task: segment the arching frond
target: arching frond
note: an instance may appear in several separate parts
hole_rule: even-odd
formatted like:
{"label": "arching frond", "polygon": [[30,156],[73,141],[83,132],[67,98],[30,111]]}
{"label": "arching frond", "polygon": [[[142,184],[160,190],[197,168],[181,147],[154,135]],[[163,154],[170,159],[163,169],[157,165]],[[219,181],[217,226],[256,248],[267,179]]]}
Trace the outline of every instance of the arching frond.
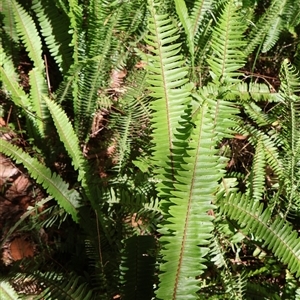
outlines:
{"label": "arching frond", "polygon": [[244,232],[249,232],[249,231],[264,241],[263,247],[266,247],[271,250],[278,259],[288,266],[289,270],[294,273],[296,277],[300,277],[300,245],[297,231],[293,230],[290,224],[278,216],[273,221],[271,218],[271,211],[267,208],[264,209],[262,204],[240,194],[231,194],[221,205],[222,210],[231,218],[237,221],[242,227]]}
{"label": "arching frond", "polygon": [[70,190],[69,187],[57,174],[53,173],[47,168],[43,165],[35,158],[31,157],[25,152],[13,145],[6,141],[2,139],[0,141],[0,151],[10,157],[18,163],[22,163],[23,166],[27,169],[31,176],[33,178],[45,188],[57,201],[72,217],[75,222],[78,222],[77,210],[80,206],[80,197],[79,193],[75,190]]}

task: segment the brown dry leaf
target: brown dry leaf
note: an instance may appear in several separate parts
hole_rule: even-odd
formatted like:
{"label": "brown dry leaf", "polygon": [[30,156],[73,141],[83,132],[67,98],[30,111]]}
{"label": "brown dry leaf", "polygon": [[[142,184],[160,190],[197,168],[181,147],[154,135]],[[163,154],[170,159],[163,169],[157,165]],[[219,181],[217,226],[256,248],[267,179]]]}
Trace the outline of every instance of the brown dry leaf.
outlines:
{"label": "brown dry leaf", "polygon": [[15,180],[7,190],[6,189],[5,196],[6,198],[11,200],[17,197],[19,197],[25,195],[26,195],[28,189],[31,184],[29,180],[26,176],[22,174],[17,178]]}
{"label": "brown dry leaf", "polygon": [[18,173],[18,169],[11,163],[9,159],[4,156],[0,154],[0,181],[4,181],[3,182],[7,181],[10,177],[14,176]]}
{"label": "brown dry leaf", "polygon": [[0,127],[2,127],[6,126],[6,124],[5,120],[1,117],[0,118]]}
{"label": "brown dry leaf", "polygon": [[240,140],[245,140],[250,136],[246,135],[235,134],[234,138]]}
{"label": "brown dry leaf", "polygon": [[139,61],[135,66],[135,68],[140,69],[145,69],[145,68],[147,64],[147,63],[143,61]]}
{"label": "brown dry leaf", "polygon": [[128,72],[124,69],[122,70],[112,70],[110,78],[111,79],[110,88],[113,89],[120,88],[123,83],[123,79],[126,77],[127,73]]}
{"label": "brown dry leaf", "polygon": [[15,261],[20,260],[26,257],[33,257],[34,255],[34,246],[31,242],[27,241],[23,238],[22,237],[18,237],[13,240],[10,245],[10,254],[13,260]]}

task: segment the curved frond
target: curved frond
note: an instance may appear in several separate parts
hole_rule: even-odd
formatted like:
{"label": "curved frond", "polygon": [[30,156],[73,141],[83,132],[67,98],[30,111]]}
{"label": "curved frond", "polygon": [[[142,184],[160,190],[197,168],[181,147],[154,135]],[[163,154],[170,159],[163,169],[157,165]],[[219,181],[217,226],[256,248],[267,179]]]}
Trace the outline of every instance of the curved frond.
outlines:
{"label": "curved frond", "polygon": [[5,54],[0,44],[0,70],[1,80],[7,93],[11,98],[12,100],[17,106],[29,109],[31,108],[31,104],[28,96],[21,87],[18,83],[19,79],[12,62]]}
{"label": "curved frond", "polygon": [[296,277],[300,277],[300,240],[298,236],[298,232],[292,229],[292,226],[278,215],[272,222],[271,216],[271,212],[268,207],[264,209],[262,203],[256,202],[239,194],[231,194],[221,205],[222,210],[231,218],[237,221],[243,228],[243,232],[250,232],[260,239],[264,240],[263,248],[264,246],[271,250],[278,259],[288,266],[289,270],[294,273]]}
{"label": "curved frond", "polygon": [[2,139],[0,141],[0,151],[10,157],[18,163],[22,163],[23,166],[27,169],[31,176],[33,178],[47,190],[49,194],[53,196],[61,206],[65,209],[66,212],[70,214],[75,222],[78,222],[77,210],[80,206],[80,197],[79,193],[75,190],[70,190],[68,185],[55,173],[52,174],[50,170],[43,165],[35,158],[31,157],[25,152],[13,145],[6,141]]}

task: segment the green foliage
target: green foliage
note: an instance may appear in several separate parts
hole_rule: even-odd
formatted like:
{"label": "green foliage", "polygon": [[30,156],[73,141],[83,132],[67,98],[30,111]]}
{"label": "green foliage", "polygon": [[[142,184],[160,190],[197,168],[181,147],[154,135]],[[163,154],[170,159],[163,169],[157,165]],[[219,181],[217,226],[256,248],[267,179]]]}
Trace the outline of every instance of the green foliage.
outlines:
{"label": "green foliage", "polygon": [[[16,283],[21,281],[40,285],[41,291],[36,299],[111,299],[120,295],[124,299],[249,299],[257,298],[294,299],[299,296],[299,195],[299,102],[300,78],[297,69],[277,51],[282,46],[281,34],[289,34],[296,44],[299,23],[293,1],[270,0],[264,5],[257,1],[209,0],[184,1],[152,0],[116,1],[98,0],[86,1],[42,0],[29,2],[4,0],[0,12],[1,31],[0,60],[1,88],[7,99],[20,110],[26,141],[0,139],[1,152],[25,167],[30,175],[50,196],[40,203],[49,205],[42,212],[30,207],[3,238],[3,244],[15,233],[32,233],[37,245],[36,257],[25,259],[8,267],[4,276],[5,285],[0,287],[8,296],[12,291],[7,282],[16,288]],[[251,67],[253,61],[265,71],[262,52],[275,53],[281,59],[280,86],[273,86],[263,74],[256,78]],[[27,87],[19,74],[20,64],[16,52],[31,65],[26,74]],[[50,240],[42,243],[38,233],[41,229],[49,232]],[[65,167],[54,172],[61,156]]]}
{"label": "green foliage", "polygon": [[75,222],[78,222],[77,210],[80,206],[80,197],[79,193],[75,190],[69,190],[68,186],[57,174],[53,173],[36,159],[31,157],[25,152],[15,146],[4,140],[1,140],[0,144],[1,146],[1,152],[11,157],[18,163],[22,163],[24,167],[28,170],[30,174],[38,183],[42,184],[45,189],[52,195],[53,195],[58,202],[72,217]]}

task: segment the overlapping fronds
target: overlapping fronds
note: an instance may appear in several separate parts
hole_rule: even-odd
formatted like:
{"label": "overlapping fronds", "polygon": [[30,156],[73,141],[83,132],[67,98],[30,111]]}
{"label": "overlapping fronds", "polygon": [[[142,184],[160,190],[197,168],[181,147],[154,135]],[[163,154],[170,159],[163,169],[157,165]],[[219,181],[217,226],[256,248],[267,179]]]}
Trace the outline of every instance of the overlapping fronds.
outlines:
{"label": "overlapping fronds", "polygon": [[211,71],[211,75],[215,84],[217,85],[221,85],[225,83],[236,82],[236,77],[240,74],[235,72],[245,64],[245,56],[242,51],[245,44],[243,40],[243,35],[246,28],[243,18],[240,15],[236,6],[235,1],[228,1],[216,25],[213,30],[211,45],[213,51],[208,61]]}
{"label": "overlapping fronds", "polygon": [[[275,45],[279,38],[280,34],[283,30],[285,25],[289,22],[289,16],[291,15],[291,11],[299,9],[299,4],[297,4],[293,1],[285,0],[287,1],[282,1],[276,16],[272,21],[272,24],[267,33],[267,34],[263,43],[262,51],[263,53],[269,51]],[[297,5],[295,8],[295,4]]]}
{"label": "overlapping fronds", "polygon": [[[256,24],[252,28],[248,37],[248,43],[244,50],[247,55],[253,52],[253,51],[257,46],[262,45],[269,33],[270,42],[274,36],[278,35],[278,28],[274,22],[274,20],[280,21],[280,14],[283,10],[288,0],[271,0],[269,6],[264,14],[262,14],[260,18]],[[266,50],[273,45],[271,43],[266,43]]]}
{"label": "overlapping fronds", "polygon": [[48,168],[43,165],[35,158],[29,156],[28,154],[17,147],[4,140],[0,140],[0,151],[10,157],[18,163],[22,163],[23,166],[27,169],[31,176],[33,178],[45,188],[57,201],[72,217],[75,222],[78,222],[77,210],[80,206],[80,197],[79,193],[75,190],[70,190],[68,185],[56,174],[51,172]]}
{"label": "overlapping fronds", "polygon": [[66,114],[58,104],[47,98],[44,98],[53,119],[55,126],[60,138],[72,161],[75,170],[78,171],[78,181],[81,182],[81,185],[84,191],[85,195],[95,209],[97,208],[99,203],[97,202],[98,194],[97,189],[97,185],[95,185],[95,179],[93,179],[93,175],[87,162],[83,155],[79,146],[79,140]]}
{"label": "overlapping fronds", "polygon": [[212,121],[214,125],[214,131],[216,135],[217,140],[220,141],[224,138],[228,138],[232,137],[232,133],[233,133],[232,129],[237,125],[237,115],[240,111],[230,101],[226,101],[226,91],[224,94],[220,93],[220,90],[216,89],[214,85],[209,85],[199,90],[199,95],[204,101],[208,101],[211,116],[213,120]]}
{"label": "overlapping fronds", "polygon": [[[10,92],[15,91],[12,94],[12,99],[17,105],[21,105],[35,114],[37,118],[32,120],[41,137],[44,137],[46,133],[46,120],[48,116],[47,110],[44,102],[43,101],[43,94],[47,93],[46,83],[44,73],[44,63],[42,57],[42,43],[35,23],[30,15],[20,4],[15,1],[12,1],[12,8],[14,15],[15,25],[21,41],[24,45],[28,54],[34,65],[34,67],[30,72],[29,76],[30,80],[30,96],[27,101],[25,94],[17,85],[16,74],[14,74],[12,66],[8,64],[6,68],[4,64],[3,72],[5,70],[10,73],[3,73],[5,79],[5,83],[9,88]],[[12,74],[12,77],[7,76]]]}
{"label": "overlapping fronds", "polygon": [[122,286],[122,299],[127,300],[151,299],[154,295],[153,285],[154,283],[155,257],[155,240],[153,236],[143,235],[145,236],[133,236],[124,241],[125,247],[124,246],[123,259],[120,268],[122,279],[121,278]]}
{"label": "overlapping fronds", "polygon": [[[161,266],[160,283],[156,296],[160,299],[184,299],[188,293],[191,297],[195,297],[198,289],[196,276],[206,267],[201,263],[205,261],[204,257],[208,251],[206,245],[212,229],[211,217],[207,215],[207,210],[211,209],[212,194],[216,189],[219,176],[218,169],[218,159],[215,154],[211,119],[207,119],[206,115],[208,110],[207,104],[203,105],[195,119],[195,128],[188,148],[184,148],[185,142],[190,130],[185,109],[189,102],[189,88],[183,84],[187,82],[185,78],[187,71],[182,67],[183,63],[179,55],[180,45],[176,43],[176,30],[166,16],[156,14],[155,3],[151,2],[149,8],[151,12],[149,27],[151,34],[147,36],[146,42],[153,47],[153,54],[149,59],[149,82],[152,95],[155,99],[152,103],[153,115],[152,121],[154,146],[153,150],[154,163],[157,167],[158,178],[163,181],[157,185],[159,193],[165,200],[162,205],[166,220],[165,224],[161,231],[166,234],[160,239],[164,246],[162,252],[164,262]],[[199,264],[193,263],[197,257]],[[204,224],[199,228],[198,223]]]}
{"label": "overlapping fronds", "polygon": [[[45,299],[53,298],[59,300],[66,300],[64,299],[75,300],[79,299],[86,300],[93,300],[95,296],[90,288],[86,282],[82,281],[82,278],[75,274],[69,274],[69,278],[65,278],[64,273],[50,272],[43,273],[38,271],[26,277],[26,280],[30,282],[36,280],[44,289],[40,294],[35,297],[35,299]],[[19,279],[25,279],[25,274],[18,274],[20,275],[15,277]]]}
{"label": "overlapping fronds", "polygon": [[112,111],[110,115],[110,123],[109,127],[118,132],[118,136],[115,140],[116,145],[114,156],[118,159],[114,169],[120,176],[123,172],[123,166],[125,166],[131,153],[132,144],[136,139],[137,143],[142,140],[143,132],[142,127],[145,131],[150,116],[149,105],[145,102],[143,94],[145,89],[146,80],[146,76],[145,72],[134,73],[132,83],[130,80],[126,82],[126,94],[118,100],[121,111]]}
{"label": "overlapping fronds", "polygon": [[250,124],[241,124],[234,129],[242,135],[249,137],[249,141],[255,148],[258,143],[259,139],[262,144],[263,150],[265,154],[266,161],[273,171],[281,179],[283,175],[283,165],[278,151],[278,147],[282,145],[282,140],[278,139],[276,134],[272,132],[270,136],[262,131],[256,128]]}
{"label": "overlapping fronds", "polygon": [[58,65],[63,74],[67,75],[66,74],[71,64],[71,49],[69,45],[71,41],[71,35],[64,29],[69,27],[69,20],[67,16],[63,11],[58,9],[54,4],[53,1],[45,0],[41,1],[35,0],[32,5],[32,8],[37,16],[40,28],[40,31],[49,50],[52,56]]}
{"label": "overlapping fronds", "polygon": [[253,200],[240,194],[231,194],[221,205],[222,210],[231,218],[237,221],[243,229],[243,232],[250,232],[260,239],[264,241],[263,247],[266,247],[271,250],[278,259],[288,266],[290,272],[294,273],[296,277],[300,277],[300,244],[297,231],[293,230],[292,226],[279,216],[274,219],[271,218],[271,212],[268,208],[264,208],[262,203],[256,202]]}

